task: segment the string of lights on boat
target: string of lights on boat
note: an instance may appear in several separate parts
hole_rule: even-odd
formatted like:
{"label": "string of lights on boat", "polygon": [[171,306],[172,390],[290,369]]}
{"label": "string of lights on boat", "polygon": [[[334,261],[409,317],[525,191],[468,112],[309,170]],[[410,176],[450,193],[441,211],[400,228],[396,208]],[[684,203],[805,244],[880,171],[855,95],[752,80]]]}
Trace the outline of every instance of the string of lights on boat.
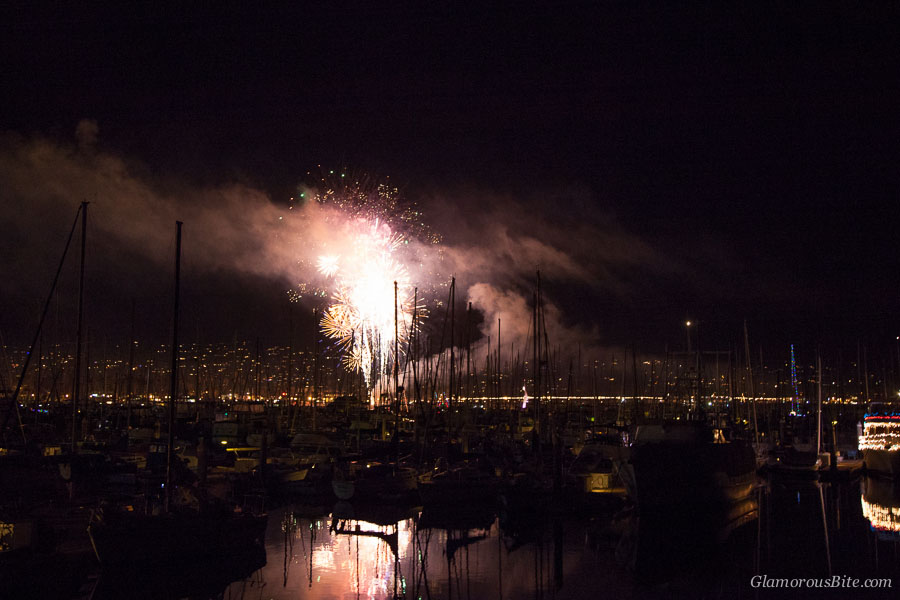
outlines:
{"label": "string of lights on boat", "polygon": [[866,415],[862,434],[859,438],[859,451],[870,450],[900,451],[900,415]]}

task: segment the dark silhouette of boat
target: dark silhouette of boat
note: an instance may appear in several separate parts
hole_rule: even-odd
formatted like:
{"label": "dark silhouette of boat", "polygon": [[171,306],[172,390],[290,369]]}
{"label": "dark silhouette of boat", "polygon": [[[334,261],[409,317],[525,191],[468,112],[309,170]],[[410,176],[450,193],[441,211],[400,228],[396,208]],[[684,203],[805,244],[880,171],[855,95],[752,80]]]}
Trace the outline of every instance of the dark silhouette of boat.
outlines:
{"label": "dark silhouette of boat", "polygon": [[414,468],[400,466],[395,463],[369,463],[363,464],[354,462],[349,464],[345,470],[336,469],[332,483],[332,488],[335,495],[339,500],[348,500],[352,499],[363,502],[396,501],[407,497],[415,492],[418,484]]}
{"label": "dark silhouette of boat", "polygon": [[745,500],[756,486],[756,459],[752,446],[740,440],[729,442],[717,441],[713,431],[703,422],[672,422],[664,424],[640,426],[636,433],[629,460],[621,465],[619,470],[629,495],[641,510],[678,505],[725,505]]}
{"label": "dark silhouette of boat", "polygon": [[233,511],[225,507],[200,505],[197,510],[176,510],[174,506],[176,486],[175,440],[177,385],[180,267],[182,222],[177,223],[173,325],[171,390],[167,408],[168,418],[168,440],[166,447],[165,505],[158,515],[118,509],[114,505],[99,509],[92,514],[88,530],[92,545],[97,558],[104,570],[133,567],[134,565],[179,566],[222,559],[241,554],[256,546],[263,547],[267,519],[267,515]]}
{"label": "dark silhouette of boat", "polygon": [[249,578],[266,564],[266,551],[259,545],[246,548],[239,553],[205,560],[202,564],[196,562],[149,566],[142,566],[138,563],[121,569],[105,570],[100,574],[90,596],[91,600],[115,600],[134,597],[155,598],[222,598],[231,583]]}
{"label": "dark silhouette of boat", "polygon": [[240,555],[256,546],[263,547],[268,516],[217,511],[203,513],[173,513],[154,515],[148,515],[120,510],[100,509],[93,514],[88,530],[97,559],[103,568],[118,568],[136,564],[162,566],[201,562]]}
{"label": "dark silhouette of boat", "polygon": [[474,504],[495,504],[500,488],[499,479],[493,474],[471,465],[464,465],[436,473],[419,483],[418,489],[420,497],[425,506],[442,505],[462,506]]}

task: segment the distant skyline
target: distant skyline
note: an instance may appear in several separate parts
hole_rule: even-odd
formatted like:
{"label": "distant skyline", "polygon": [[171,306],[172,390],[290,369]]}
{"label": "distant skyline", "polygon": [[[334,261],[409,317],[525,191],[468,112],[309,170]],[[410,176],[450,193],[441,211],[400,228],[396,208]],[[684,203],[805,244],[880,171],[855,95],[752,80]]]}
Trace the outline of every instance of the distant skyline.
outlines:
{"label": "distant skyline", "polygon": [[[900,259],[895,234],[900,151],[900,45],[896,7],[855,8],[837,2],[682,7],[571,2],[511,7],[313,2],[262,10],[247,4],[172,9],[6,4],[0,11],[0,211],[2,262],[0,269],[0,332],[10,346],[29,342],[79,201],[90,200],[87,320],[89,331],[105,340],[126,337],[135,300],[137,338],[162,343],[168,336],[175,217],[185,221],[184,335],[212,341],[262,338],[266,344],[283,343],[289,291],[301,275],[270,265],[275,234],[265,228],[318,169],[343,169],[394,185],[443,239],[445,275],[459,275],[459,311],[474,298],[486,322],[530,299],[534,270],[541,268],[559,342],[656,353],[685,344],[684,321],[699,322],[702,346],[723,349],[743,344],[743,321],[749,324],[751,345],[781,352],[794,342],[803,357],[818,346],[855,350],[858,341],[887,355],[899,334]],[[71,337],[77,248],[70,255],[52,321],[58,338]],[[312,327],[309,297],[296,307],[296,326]]]}
{"label": "distant skyline", "polygon": [[[629,352],[613,351],[596,358],[582,357],[581,367],[564,356],[554,356],[548,394],[614,397],[634,394],[635,385],[639,396],[669,395],[684,398],[696,382],[695,356],[680,349],[666,355],[640,354],[634,362]],[[276,397],[288,393],[288,347],[259,345],[259,370],[255,340],[234,340],[218,344],[181,343],[179,394],[193,397],[199,388],[201,397]],[[703,370],[703,385],[706,392],[724,401],[732,396],[748,398],[752,390],[759,398],[802,398],[808,401],[817,398],[817,365],[798,357],[795,381],[788,355],[752,356],[753,387],[742,355],[730,361],[728,355],[706,353]],[[900,370],[896,364],[861,347],[852,357],[831,351],[822,357],[824,401],[863,402],[867,392],[869,400],[894,400],[900,388]],[[87,393],[122,397],[128,393],[129,348],[95,343],[88,348],[90,372],[83,375]],[[23,398],[33,398],[40,384],[41,397],[56,400],[71,395],[74,349],[72,344],[42,348],[42,377],[37,374],[36,356],[22,390]],[[171,346],[137,343],[133,357],[132,392],[137,396],[165,398],[171,386]],[[351,375],[339,366],[340,357],[335,348],[322,348],[318,363],[320,389],[325,396],[359,393],[366,383],[358,372]],[[471,377],[466,379],[464,357],[457,372],[461,386],[469,385],[480,394],[496,393],[495,347],[492,351],[489,365],[483,345],[470,357]],[[501,395],[519,397],[522,384],[530,382],[530,355],[517,347],[515,356],[502,352]],[[291,392],[303,397],[313,386],[316,361],[309,346],[295,343],[291,372]],[[428,396],[426,389],[446,390],[447,379],[433,376],[436,360],[432,357],[417,364],[421,394]],[[6,348],[0,359],[10,362],[15,372],[24,359],[25,349]],[[400,384],[411,391],[412,369],[404,362],[400,377]],[[0,371],[0,390],[15,384],[4,376]],[[391,388],[390,376],[381,382]]]}

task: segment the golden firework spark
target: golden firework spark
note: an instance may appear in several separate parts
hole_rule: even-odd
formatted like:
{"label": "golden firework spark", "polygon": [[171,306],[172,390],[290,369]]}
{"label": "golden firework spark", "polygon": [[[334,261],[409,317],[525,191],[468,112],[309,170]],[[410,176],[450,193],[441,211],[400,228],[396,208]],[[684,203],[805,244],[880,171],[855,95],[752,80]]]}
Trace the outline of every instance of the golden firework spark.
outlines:
{"label": "golden firework spark", "polygon": [[394,359],[395,299],[395,281],[397,289],[396,307],[398,318],[398,343],[404,343],[413,312],[413,290],[407,269],[393,254],[403,242],[402,236],[396,234],[383,222],[358,219],[346,225],[352,230],[350,251],[339,260],[333,256],[323,256],[318,260],[320,273],[333,281],[335,286],[331,305],[322,313],[321,328],[326,335],[336,340],[343,352],[345,366],[362,371],[369,384],[373,377],[390,373]]}

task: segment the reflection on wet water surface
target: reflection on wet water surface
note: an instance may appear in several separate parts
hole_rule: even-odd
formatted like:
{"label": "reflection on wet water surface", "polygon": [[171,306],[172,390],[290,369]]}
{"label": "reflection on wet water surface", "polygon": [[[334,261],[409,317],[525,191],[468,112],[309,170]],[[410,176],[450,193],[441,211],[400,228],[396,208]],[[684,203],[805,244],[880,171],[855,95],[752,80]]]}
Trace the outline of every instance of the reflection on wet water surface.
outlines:
{"label": "reflection on wet water surface", "polygon": [[[416,506],[355,506],[344,501],[330,507],[296,505],[271,512],[266,545],[267,564],[249,578],[230,584],[222,597],[287,599],[416,598],[439,600],[482,598],[510,598],[559,599],[625,595],[632,598],[693,597],[724,598],[756,596],[749,579],[763,572],[771,577],[888,576],[900,584],[900,541],[895,530],[900,502],[896,484],[867,478],[851,482],[773,481],[761,484],[751,497],[717,512],[689,506],[638,515],[629,510],[557,511],[545,506],[529,510],[507,505],[426,509]],[[881,597],[877,591],[868,591],[867,597]]]}

